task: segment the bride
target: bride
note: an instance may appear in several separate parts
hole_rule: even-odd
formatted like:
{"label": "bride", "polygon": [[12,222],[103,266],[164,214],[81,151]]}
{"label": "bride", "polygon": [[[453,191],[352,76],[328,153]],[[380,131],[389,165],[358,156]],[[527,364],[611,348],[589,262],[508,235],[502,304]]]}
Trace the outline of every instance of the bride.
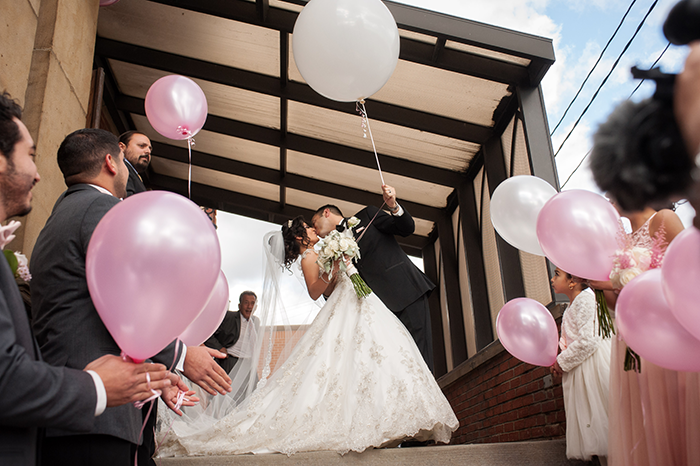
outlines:
{"label": "bride", "polygon": [[[268,263],[262,313],[278,306],[277,298],[281,291],[278,279],[268,280],[293,264],[301,255],[301,267],[308,294],[315,299],[324,294],[329,298],[316,317],[279,367],[268,377],[273,344],[269,342],[274,332],[262,329],[259,333],[257,348],[261,364],[256,361],[249,365],[251,372],[262,366],[262,375],[256,389],[239,404],[230,397],[214,397],[203,413],[162,422],[172,425],[158,456],[213,455],[281,452],[289,455],[303,451],[330,450],[344,454],[350,451],[361,452],[368,448],[398,445],[403,439],[430,440],[447,443],[458,426],[458,420],[424,361],[410,334],[394,314],[373,294],[365,298],[357,298],[351,280],[343,273],[334,273],[331,280],[320,272],[313,246],[318,240],[316,233],[300,216],[283,225],[281,232],[267,234],[264,242]],[[247,374],[240,379],[255,380]],[[168,427],[161,427],[161,436]]]}

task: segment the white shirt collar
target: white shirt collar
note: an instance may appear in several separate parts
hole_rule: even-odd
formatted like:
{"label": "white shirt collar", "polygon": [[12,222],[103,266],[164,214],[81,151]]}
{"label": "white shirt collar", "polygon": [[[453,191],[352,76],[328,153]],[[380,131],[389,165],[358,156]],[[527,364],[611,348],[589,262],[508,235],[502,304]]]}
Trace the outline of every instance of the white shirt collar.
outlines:
{"label": "white shirt collar", "polygon": [[107,189],[97,185],[88,183],[88,185],[93,187],[99,191],[105,194],[107,194],[113,196],[113,194],[108,190]]}

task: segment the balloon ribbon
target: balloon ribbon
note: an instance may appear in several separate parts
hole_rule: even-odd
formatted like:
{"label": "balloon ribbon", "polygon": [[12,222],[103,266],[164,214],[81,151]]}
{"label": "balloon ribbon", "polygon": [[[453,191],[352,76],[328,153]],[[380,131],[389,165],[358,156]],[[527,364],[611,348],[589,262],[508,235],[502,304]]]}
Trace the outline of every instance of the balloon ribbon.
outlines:
{"label": "balloon ribbon", "polygon": [[185,128],[179,125],[177,129],[183,136],[187,136],[188,148],[188,198],[191,199],[191,194],[192,172],[192,148],[195,144],[194,136],[189,129]]}
{"label": "balloon ribbon", "polygon": [[365,107],[365,103],[364,99],[363,99],[356,102],[356,111],[359,112],[362,119],[362,128],[365,133],[364,137],[366,138],[367,132],[368,131],[370,136],[377,165],[382,185],[383,187],[385,184],[376,148],[374,140],[372,134],[367,113]]}

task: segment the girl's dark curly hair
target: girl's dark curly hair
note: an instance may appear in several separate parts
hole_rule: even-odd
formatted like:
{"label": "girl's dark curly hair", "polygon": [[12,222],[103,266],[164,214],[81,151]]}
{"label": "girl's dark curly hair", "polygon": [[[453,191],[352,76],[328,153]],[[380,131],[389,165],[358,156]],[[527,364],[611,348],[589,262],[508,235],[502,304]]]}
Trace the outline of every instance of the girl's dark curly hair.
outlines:
{"label": "girl's dark curly hair", "polygon": [[653,99],[647,99],[637,103],[626,101],[619,105],[610,115],[605,123],[601,124],[594,137],[594,144],[591,155],[590,164],[595,180],[600,189],[608,193],[627,212],[643,210],[647,206],[658,207],[660,203],[667,203],[670,196],[682,194],[691,184],[692,161],[688,154],[674,116],[672,106]]}
{"label": "girl's dark curly hair", "polygon": [[301,253],[300,246],[297,242],[298,237],[302,237],[302,243],[306,246],[310,246],[310,241],[306,233],[307,224],[305,221],[303,216],[297,216],[297,217],[284,223],[281,227],[285,250],[284,267],[289,269]]}

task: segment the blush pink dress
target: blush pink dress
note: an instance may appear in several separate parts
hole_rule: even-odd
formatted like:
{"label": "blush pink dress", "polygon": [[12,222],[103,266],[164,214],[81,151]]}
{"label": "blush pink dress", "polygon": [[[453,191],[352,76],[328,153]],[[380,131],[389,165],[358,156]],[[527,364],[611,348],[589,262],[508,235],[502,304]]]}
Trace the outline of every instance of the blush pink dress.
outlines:
{"label": "blush pink dress", "polygon": [[[608,463],[614,466],[665,466],[700,465],[700,373],[678,372],[662,368],[642,358],[641,373],[624,370],[624,359],[627,346],[619,337],[613,337],[610,370]],[[652,248],[652,239],[649,232],[649,223],[652,217],[640,228],[631,234],[631,245]]]}

